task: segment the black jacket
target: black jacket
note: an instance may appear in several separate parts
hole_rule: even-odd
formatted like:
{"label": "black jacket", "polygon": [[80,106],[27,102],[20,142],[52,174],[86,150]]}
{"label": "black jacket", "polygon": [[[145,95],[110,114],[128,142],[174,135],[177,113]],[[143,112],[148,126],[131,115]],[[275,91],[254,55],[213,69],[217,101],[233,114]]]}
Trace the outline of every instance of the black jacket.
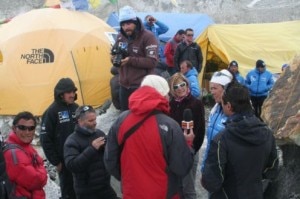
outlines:
{"label": "black jacket", "polygon": [[55,100],[48,108],[44,113],[42,117],[42,120],[40,136],[40,140],[45,154],[50,163],[56,166],[61,162],[63,164],[63,147],[64,143],[67,138],[74,130],[76,121],[75,118],[75,112],[78,107],[79,106],[75,103],[69,105],[62,101],[60,95],[64,93],[72,90],[76,91],[77,89],[71,79],[67,78],[64,78],[59,81],[55,87],[54,92],[54,96]]}
{"label": "black jacket", "polygon": [[95,132],[91,133],[84,129],[76,125],[75,132],[68,137],[65,143],[64,148],[64,152],[65,164],[68,169],[73,173],[74,181],[74,187],[76,194],[90,194],[93,192],[103,192],[107,195],[106,191],[111,191],[114,199],[116,195],[112,190],[110,183],[110,175],[106,170],[104,164],[103,158],[104,152],[104,145],[97,151],[91,144],[93,140],[99,137],[105,137],[104,131],[96,130]]}
{"label": "black jacket", "polygon": [[188,46],[185,42],[181,42],[177,47],[174,56],[174,64],[176,68],[180,71],[180,63],[185,60],[189,60],[199,73],[201,72],[202,67],[203,57],[202,52],[200,47],[197,43],[193,42],[192,44]]}
{"label": "black jacket", "polygon": [[249,115],[234,115],[234,117],[230,117],[226,124],[225,130],[215,136],[211,144],[210,148],[202,176],[202,185],[211,193],[210,198],[223,199],[221,198],[238,199],[263,199],[263,190],[262,179],[267,178],[271,179],[276,176],[278,165],[278,159],[274,136],[269,128],[255,116],[253,114]]}

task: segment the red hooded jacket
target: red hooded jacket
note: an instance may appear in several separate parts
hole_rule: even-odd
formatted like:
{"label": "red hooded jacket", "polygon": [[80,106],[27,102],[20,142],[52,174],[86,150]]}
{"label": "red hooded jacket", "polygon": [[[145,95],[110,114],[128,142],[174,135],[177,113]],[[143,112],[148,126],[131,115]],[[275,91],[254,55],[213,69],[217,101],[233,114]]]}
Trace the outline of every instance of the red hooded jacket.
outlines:
{"label": "red hooded jacket", "polygon": [[[11,132],[8,138],[7,143],[16,144],[23,148],[23,150],[18,148],[10,149],[6,150],[4,153],[6,164],[7,173],[9,177],[10,181],[16,185],[15,190],[15,196],[23,196],[29,199],[45,199],[45,193],[43,188],[46,184],[47,180],[47,172],[45,168],[43,163],[43,159],[39,156],[36,150],[30,144],[26,144],[21,141],[14,132]],[[14,160],[14,156],[15,156],[17,160]]]}

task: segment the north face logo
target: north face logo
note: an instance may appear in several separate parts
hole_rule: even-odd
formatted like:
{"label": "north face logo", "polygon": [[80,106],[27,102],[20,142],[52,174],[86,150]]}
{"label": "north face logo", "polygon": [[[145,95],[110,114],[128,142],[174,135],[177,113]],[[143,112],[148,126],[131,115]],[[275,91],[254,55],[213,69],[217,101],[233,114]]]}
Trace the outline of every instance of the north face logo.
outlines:
{"label": "north face logo", "polygon": [[54,56],[53,52],[49,49],[45,48],[42,48],[38,49],[31,49],[31,53],[27,54],[21,54],[21,59],[27,60],[26,61],[26,63],[29,64],[38,64],[49,63],[53,63],[54,61]]}

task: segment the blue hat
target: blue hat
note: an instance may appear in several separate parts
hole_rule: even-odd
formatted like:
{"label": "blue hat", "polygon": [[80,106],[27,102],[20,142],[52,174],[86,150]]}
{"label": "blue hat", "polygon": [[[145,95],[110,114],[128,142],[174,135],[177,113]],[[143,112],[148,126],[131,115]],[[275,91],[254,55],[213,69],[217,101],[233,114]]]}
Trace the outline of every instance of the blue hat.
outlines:
{"label": "blue hat", "polygon": [[121,23],[125,21],[137,20],[137,16],[136,13],[133,8],[129,6],[124,6],[126,7],[121,8],[119,12],[119,22]]}

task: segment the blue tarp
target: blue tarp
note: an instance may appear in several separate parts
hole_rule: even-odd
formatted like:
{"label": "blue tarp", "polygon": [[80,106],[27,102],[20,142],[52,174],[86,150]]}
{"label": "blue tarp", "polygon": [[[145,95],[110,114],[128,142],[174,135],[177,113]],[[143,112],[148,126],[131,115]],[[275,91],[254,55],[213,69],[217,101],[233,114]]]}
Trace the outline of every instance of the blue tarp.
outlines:
{"label": "blue tarp", "polygon": [[[209,25],[214,24],[214,22],[208,15],[204,14],[195,14],[177,13],[155,12],[150,12],[146,13],[142,12],[138,12],[137,15],[143,22],[146,15],[151,15],[160,21],[164,23],[169,26],[169,31],[164,34],[160,35],[159,37],[162,42],[166,42],[174,36],[179,29],[193,28],[194,32],[194,38],[197,38]],[[116,12],[112,12],[108,18],[107,20],[107,24],[108,24],[118,31],[119,29],[118,15]]]}

